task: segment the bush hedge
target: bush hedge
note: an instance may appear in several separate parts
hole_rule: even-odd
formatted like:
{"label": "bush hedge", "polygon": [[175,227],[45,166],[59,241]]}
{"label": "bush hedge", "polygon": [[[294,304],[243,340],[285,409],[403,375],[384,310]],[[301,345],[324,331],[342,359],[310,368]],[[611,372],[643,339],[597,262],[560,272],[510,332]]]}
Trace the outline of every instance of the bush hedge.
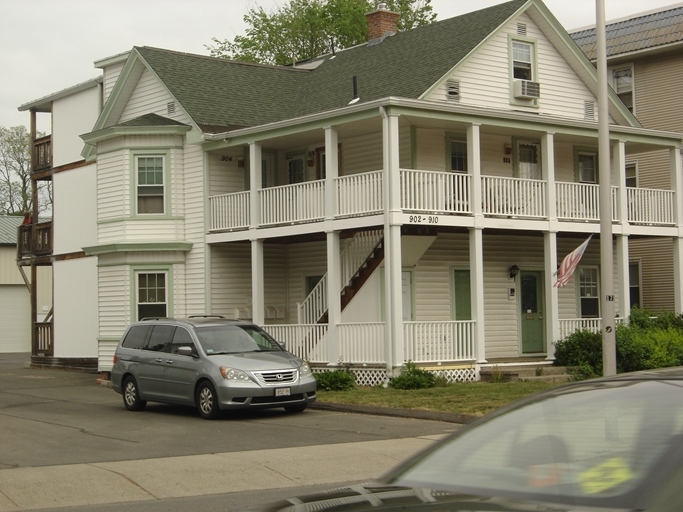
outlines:
{"label": "bush hedge", "polygon": [[[634,308],[631,313],[629,324],[617,326],[616,339],[617,373],[683,365],[683,316],[668,312],[656,314],[648,311]],[[578,369],[579,376],[586,377],[601,375],[603,370],[602,359],[602,334],[584,330],[575,332],[555,344],[555,365],[573,367]]]}
{"label": "bush hedge", "polygon": [[347,369],[340,369],[333,371],[326,371],[313,374],[317,382],[317,388],[324,391],[344,391],[352,389],[355,387],[355,377],[353,373]]}
{"label": "bush hedge", "polygon": [[429,371],[417,367],[412,361],[408,361],[403,366],[400,374],[389,381],[389,387],[396,389],[409,390],[436,387],[437,381],[435,374]]}

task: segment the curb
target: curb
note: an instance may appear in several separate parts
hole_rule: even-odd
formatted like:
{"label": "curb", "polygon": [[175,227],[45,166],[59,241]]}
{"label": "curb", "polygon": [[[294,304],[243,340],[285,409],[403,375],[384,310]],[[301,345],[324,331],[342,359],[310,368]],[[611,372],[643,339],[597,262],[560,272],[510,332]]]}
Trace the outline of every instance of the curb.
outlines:
{"label": "curb", "polygon": [[317,409],[354,413],[396,417],[420,419],[446,422],[450,423],[463,424],[470,423],[479,418],[473,416],[454,413],[415,409],[380,407],[374,406],[336,403],[316,401],[308,406]]}

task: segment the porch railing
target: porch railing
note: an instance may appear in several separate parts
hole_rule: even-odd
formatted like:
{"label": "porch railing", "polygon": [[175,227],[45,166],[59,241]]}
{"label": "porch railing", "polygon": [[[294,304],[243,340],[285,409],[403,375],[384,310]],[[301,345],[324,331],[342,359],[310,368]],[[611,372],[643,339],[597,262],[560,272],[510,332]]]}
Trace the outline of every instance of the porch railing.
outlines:
{"label": "porch railing", "polygon": [[50,135],[33,140],[33,151],[32,170],[35,172],[51,168],[52,164],[52,152],[51,135]]}
{"label": "porch railing", "polygon": [[475,321],[443,321],[441,322],[404,322],[405,359],[415,362],[463,361],[470,361],[475,359],[474,329]]}
{"label": "porch railing", "polygon": [[33,326],[34,330],[34,344],[32,354],[35,355],[39,355],[52,356],[54,352],[53,333],[53,322],[34,322]]}
{"label": "porch railing", "polygon": [[53,250],[52,222],[45,222],[37,224],[30,224],[20,225],[18,231],[18,258],[27,258],[39,256],[44,256],[52,254]]}
{"label": "porch railing", "polygon": [[[559,321],[560,339],[563,339],[575,332],[585,330],[596,333],[600,332],[602,328],[602,318],[573,318],[571,319],[560,319]],[[616,325],[623,323],[624,319],[622,318],[616,318],[615,321]]]}
{"label": "porch railing", "polygon": [[259,190],[260,220],[263,225],[269,225],[316,221],[325,218],[325,180],[313,181],[284,186],[274,187]]}
{"label": "porch railing", "polygon": [[[400,169],[400,208],[406,212],[428,212],[436,214],[472,214],[472,176],[467,174],[405,169]],[[517,218],[548,219],[547,181],[504,177],[482,176],[482,214],[490,216],[501,216]],[[267,188],[259,191],[260,225],[271,225],[315,222],[325,219],[325,179],[310,182]],[[334,182],[337,206],[333,216],[340,218],[381,214],[385,210],[383,170],[335,178]],[[674,226],[675,192],[670,190],[627,188],[628,223]],[[555,182],[557,216],[560,220],[598,223],[600,219],[599,203],[600,187],[596,184]],[[245,229],[250,226],[250,195],[248,191],[209,197],[211,215],[210,230]],[[619,221],[619,187],[611,186],[612,220]]]}
{"label": "porch railing", "polygon": [[374,172],[363,173],[340,177],[335,179],[337,194],[337,215],[344,217],[360,215],[371,215],[383,212],[383,171],[372,171]]}
{"label": "porch railing", "polygon": [[547,182],[540,180],[522,179],[486,176],[482,176],[482,205],[484,214],[518,217],[547,218],[546,194]]}
{"label": "porch railing", "polygon": [[215,231],[248,228],[250,224],[250,191],[218,195],[209,198],[210,214],[210,230]]}
{"label": "porch railing", "polygon": [[[385,339],[385,322],[360,322],[339,324],[339,361],[328,361],[327,334],[328,324],[315,324],[267,325],[261,326],[276,339],[285,343],[287,349],[303,359],[312,362],[323,363],[382,364],[386,364]],[[404,322],[405,359],[420,363],[426,363],[442,361],[458,362],[475,360],[474,321],[444,321],[442,322]]]}
{"label": "porch railing", "polygon": [[401,169],[400,173],[401,181],[401,208],[410,211],[441,213],[457,213],[462,214],[471,213],[470,199],[471,181],[471,176],[467,174],[424,171]]}
{"label": "porch railing", "polygon": [[632,223],[641,224],[674,225],[674,202],[675,196],[674,191],[667,190],[640,188],[627,188],[628,216],[628,221]]}

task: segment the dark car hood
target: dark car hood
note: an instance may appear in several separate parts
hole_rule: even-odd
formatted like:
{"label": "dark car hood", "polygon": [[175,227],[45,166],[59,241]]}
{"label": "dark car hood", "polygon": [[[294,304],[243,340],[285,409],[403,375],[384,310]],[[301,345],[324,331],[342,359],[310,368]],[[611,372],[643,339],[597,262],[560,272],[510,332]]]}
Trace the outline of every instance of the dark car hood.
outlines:
{"label": "dark car hood", "polygon": [[230,354],[219,354],[207,356],[209,360],[221,366],[232,367],[247,371],[276,370],[297,369],[303,362],[292,354],[285,351],[265,351],[263,352],[249,352]]}
{"label": "dark car hood", "polygon": [[[594,511],[597,509],[576,507],[569,505],[547,504],[529,501],[519,501],[496,497],[482,497],[421,488],[398,487],[375,484],[365,484],[334,489],[321,493],[285,499],[249,508],[243,511],[258,512],[310,512],[326,510],[345,511],[360,511],[369,510],[386,512],[391,511],[454,511],[529,512],[582,512]],[[601,508],[600,512],[616,512],[622,509],[609,509]]]}

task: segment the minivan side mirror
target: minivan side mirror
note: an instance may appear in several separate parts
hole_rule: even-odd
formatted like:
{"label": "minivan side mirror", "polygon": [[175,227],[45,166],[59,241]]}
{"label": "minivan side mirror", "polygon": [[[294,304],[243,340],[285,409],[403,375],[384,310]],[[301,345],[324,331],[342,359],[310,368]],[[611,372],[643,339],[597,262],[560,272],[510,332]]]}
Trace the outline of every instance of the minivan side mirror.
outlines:
{"label": "minivan side mirror", "polygon": [[176,353],[180,355],[189,356],[196,356],[195,352],[191,346],[182,346],[177,349]]}

